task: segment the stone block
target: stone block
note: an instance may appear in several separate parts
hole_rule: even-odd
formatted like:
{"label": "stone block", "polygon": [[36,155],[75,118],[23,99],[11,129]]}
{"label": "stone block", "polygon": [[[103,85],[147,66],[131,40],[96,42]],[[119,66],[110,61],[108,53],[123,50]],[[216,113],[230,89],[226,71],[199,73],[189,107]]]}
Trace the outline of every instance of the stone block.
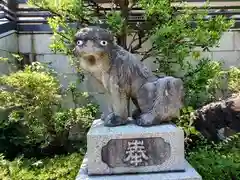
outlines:
{"label": "stone block", "polygon": [[10,31],[7,35],[6,33],[5,36],[0,37],[0,49],[3,50],[10,52],[17,52],[18,50],[18,39],[17,35],[13,30],[11,33]]}
{"label": "stone block", "polygon": [[51,48],[50,50],[51,39],[52,35],[50,34],[33,34],[33,44],[35,53],[39,54],[43,54],[52,53]]}
{"label": "stone block", "polygon": [[[0,61],[0,76],[6,74],[8,74],[14,71],[15,70],[16,70],[15,66],[6,61]],[[6,58],[11,62],[13,62],[14,59],[11,53],[6,51],[2,51],[0,48],[0,57],[5,58]]]}
{"label": "stone block", "polygon": [[44,56],[44,60],[47,64],[47,62],[51,62],[51,67],[57,71],[57,72],[66,73],[75,73],[75,69],[74,68],[71,64],[70,58],[69,60],[68,57],[62,54],[47,54],[45,55]]}
{"label": "stone block", "polygon": [[145,172],[174,171],[184,170],[184,133],[181,129],[172,124],[164,124],[156,126],[146,127],[141,127],[131,123],[125,126],[109,127],[105,127],[102,120],[95,120],[87,135],[88,172],[90,174],[113,174]]}
{"label": "stone block", "polygon": [[18,38],[18,42],[19,50],[21,53],[31,53],[32,51],[31,35],[32,34],[19,34]]}
{"label": "stone block", "polygon": [[235,66],[239,67],[240,65],[240,61],[239,63],[240,57],[240,51],[222,51],[220,52],[216,51],[218,52],[213,52],[213,59],[215,60],[223,63],[223,67],[226,68],[230,68],[231,66]]}
{"label": "stone block", "polygon": [[174,172],[160,173],[162,172],[156,173],[150,173],[136,174],[132,174],[112,175],[105,175],[89,176],[88,173],[88,166],[87,168],[88,161],[86,157],[85,157],[83,161],[82,165],[78,174],[76,178],[76,180],[202,180],[202,178],[189,163],[185,160],[184,163],[185,171]]}
{"label": "stone block", "polygon": [[233,37],[234,41],[234,50],[239,51],[240,49],[240,32],[238,31],[234,31],[234,39]]}
{"label": "stone block", "polygon": [[224,32],[220,40],[218,47],[216,47],[210,48],[210,51],[229,51],[234,50],[234,32]]}
{"label": "stone block", "polygon": [[19,39],[18,37],[19,45],[19,51],[23,53],[30,53],[43,54],[47,54],[52,53],[51,48],[50,50],[51,39],[52,35],[50,34],[41,34],[29,33],[27,34],[19,34]]}

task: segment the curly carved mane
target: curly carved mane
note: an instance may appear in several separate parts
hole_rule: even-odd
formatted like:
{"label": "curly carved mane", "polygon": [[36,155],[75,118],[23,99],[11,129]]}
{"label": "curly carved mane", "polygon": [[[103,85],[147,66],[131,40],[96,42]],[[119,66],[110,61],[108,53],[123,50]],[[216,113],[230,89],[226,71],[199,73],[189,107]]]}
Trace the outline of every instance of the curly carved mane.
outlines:
{"label": "curly carved mane", "polygon": [[113,53],[111,59],[111,68],[116,74],[117,75],[120,82],[127,84],[131,84],[135,82],[132,82],[140,78],[143,80],[145,79],[146,80],[151,77],[153,77],[153,75],[151,71],[142,63],[139,63],[139,61],[136,56],[127,51],[121,47],[116,45],[115,50],[114,48]]}

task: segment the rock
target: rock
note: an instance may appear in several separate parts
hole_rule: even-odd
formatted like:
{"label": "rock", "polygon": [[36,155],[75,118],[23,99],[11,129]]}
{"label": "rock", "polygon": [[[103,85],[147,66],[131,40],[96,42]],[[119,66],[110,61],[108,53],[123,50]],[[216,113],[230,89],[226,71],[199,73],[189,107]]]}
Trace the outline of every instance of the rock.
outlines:
{"label": "rock", "polygon": [[194,114],[193,121],[194,119],[194,125],[198,131],[199,130],[207,139],[215,141],[218,141],[232,135],[237,132],[240,132],[240,95],[236,95],[221,101],[215,102],[208,104],[197,110]]}

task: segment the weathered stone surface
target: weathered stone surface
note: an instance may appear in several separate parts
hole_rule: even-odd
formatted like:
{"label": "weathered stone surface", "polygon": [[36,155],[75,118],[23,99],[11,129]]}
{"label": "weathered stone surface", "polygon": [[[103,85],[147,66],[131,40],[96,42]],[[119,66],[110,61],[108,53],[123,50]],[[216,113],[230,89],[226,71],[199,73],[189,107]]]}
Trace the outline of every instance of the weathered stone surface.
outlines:
{"label": "weathered stone surface", "polygon": [[149,172],[184,170],[184,134],[182,130],[171,124],[163,124],[158,126],[144,127],[138,126],[134,124],[129,124],[124,126],[110,127],[104,126],[104,122],[100,120],[95,120],[87,135],[87,154],[89,154],[88,159],[88,174],[119,174],[126,173]]}
{"label": "weathered stone surface", "polygon": [[126,124],[126,121],[129,115],[129,106],[130,100],[136,106],[136,110],[134,112],[132,117],[135,119],[135,123],[140,126],[149,126],[159,124],[165,121],[169,121],[173,118],[178,116],[180,108],[183,106],[183,98],[184,94],[183,87],[183,83],[181,79],[170,76],[163,77],[161,78],[153,74],[151,70],[141,62],[140,58],[131,53],[125,49],[117,45],[114,41],[114,34],[105,29],[95,26],[91,26],[89,27],[81,28],[75,35],[75,42],[73,53],[75,57],[73,62],[76,68],[80,68],[84,70],[85,74],[90,74],[102,84],[103,88],[110,98],[109,109],[100,118],[105,121],[105,126],[113,127]]}
{"label": "weathered stone surface", "polygon": [[235,133],[240,132],[240,94],[228,98],[221,101],[213,102],[202,107],[195,112],[193,117],[194,125],[196,128],[198,130],[206,137],[211,140],[218,141],[227,137],[228,136],[232,135]]}
{"label": "weathered stone surface", "polygon": [[88,170],[87,163],[88,165],[88,160],[85,156],[85,159],[84,159],[80,170],[76,178],[76,180],[202,180],[201,176],[197,173],[193,167],[186,161],[184,161],[185,172],[180,172],[156,173],[135,174],[112,175],[107,175],[89,176],[88,174]]}

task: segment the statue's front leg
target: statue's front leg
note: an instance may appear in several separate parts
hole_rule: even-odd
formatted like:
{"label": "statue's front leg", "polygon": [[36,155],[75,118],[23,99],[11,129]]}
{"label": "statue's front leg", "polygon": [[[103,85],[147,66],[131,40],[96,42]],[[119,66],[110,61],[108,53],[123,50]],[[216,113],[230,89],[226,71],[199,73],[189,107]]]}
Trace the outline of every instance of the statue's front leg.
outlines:
{"label": "statue's front leg", "polygon": [[141,114],[142,113],[138,103],[136,99],[137,98],[131,97],[133,103],[136,107],[136,108],[132,113],[132,118],[135,120],[139,118]]}
{"label": "statue's front leg", "polygon": [[155,125],[156,123],[156,113],[154,105],[155,107],[155,102],[157,99],[157,90],[156,83],[155,81],[153,82],[148,82],[141,87],[138,91],[137,97],[136,97],[138,104],[139,108],[137,108],[141,110],[141,113],[136,115],[139,115],[134,119],[136,124],[140,126],[148,126]]}
{"label": "statue's front leg", "polygon": [[138,119],[139,118],[141,114],[141,110],[139,109],[135,109],[132,113],[132,118],[134,119]]}
{"label": "statue's front leg", "polygon": [[[101,115],[101,120],[105,121],[106,117],[113,112],[112,103],[110,103],[110,99],[109,101],[106,101],[107,105],[107,109],[105,109],[105,110]],[[109,100],[109,97],[108,98]]]}
{"label": "statue's front leg", "polygon": [[111,94],[112,112],[105,116],[104,121],[105,126],[113,127],[116,126],[124,125],[127,123],[128,115],[128,109],[129,99],[126,95],[125,93],[117,93],[120,91],[116,91],[111,93]]}

